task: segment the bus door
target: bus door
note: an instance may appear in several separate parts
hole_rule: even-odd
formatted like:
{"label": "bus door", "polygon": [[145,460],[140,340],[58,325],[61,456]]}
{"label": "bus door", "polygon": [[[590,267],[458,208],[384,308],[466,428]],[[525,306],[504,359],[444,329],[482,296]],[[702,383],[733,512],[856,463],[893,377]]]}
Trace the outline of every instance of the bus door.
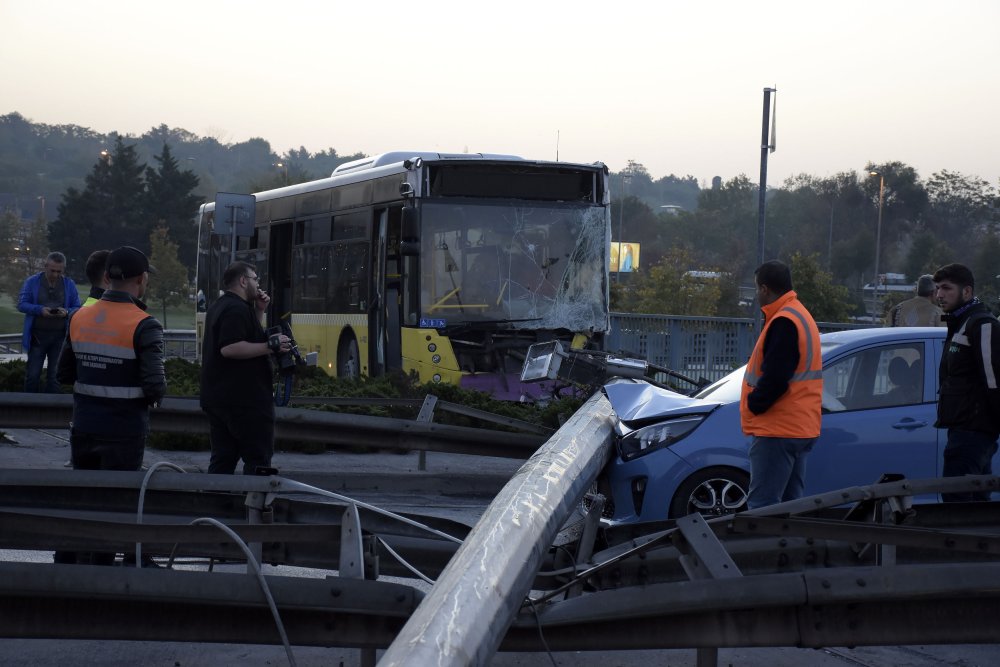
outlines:
{"label": "bus door", "polygon": [[379,376],[385,372],[385,295],[384,276],[385,272],[387,213],[386,209],[377,209],[375,213],[375,222],[373,230],[371,254],[372,262],[370,294],[368,313],[369,367],[371,376]]}
{"label": "bus door", "polygon": [[[400,263],[399,250],[401,207],[377,209],[373,249],[373,290],[376,296],[370,316],[371,340],[376,341],[378,367],[380,372],[402,369],[400,306]],[[371,361],[376,362],[374,350]]]}
{"label": "bus door", "polygon": [[268,264],[268,285],[266,289],[271,297],[271,302],[269,306],[269,321],[272,325],[276,325],[281,317],[292,310],[292,265],[293,225],[291,221],[277,223],[271,223],[269,239]]}

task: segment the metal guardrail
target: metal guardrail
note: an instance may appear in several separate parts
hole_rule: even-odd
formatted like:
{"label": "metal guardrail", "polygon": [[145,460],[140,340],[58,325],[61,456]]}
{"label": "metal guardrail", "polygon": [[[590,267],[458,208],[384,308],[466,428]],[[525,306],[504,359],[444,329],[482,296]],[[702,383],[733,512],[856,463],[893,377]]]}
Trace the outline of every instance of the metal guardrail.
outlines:
{"label": "metal guardrail", "polygon": [[[276,408],[275,436],[277,440],[357,447],[444,452],[513,458],[529,458],[546,439],[545,435],[505,432],[469,427],[437,424],[429,421],[410,420],[292,408]],[[68,394],[37,394],[3,391],[0,395],[0,428],[68,428],[72,415],[73,396]],[[207,418],[200,408],[197,399],[166,398],[161,405],[150,412],[150,427],[154,432],[208,435],[209,430]]]}
{"label": "metal guardrail", "polygon": [[[715,381],[746,363],[751,353],[757,337],[753,318],[694,317],[621,313],[611,313],[611,330],[605,340],[605,349],[610,352],[626,352],[691,377]],[[846,329],[866,328],[863,324],[817,323],[821,333]]]}
{"label": "metal guardrail", "polygon": [[[194,362],[197,357],[197,342],[194,330],[167,329],[164,333],[164,350],[166,358],[180,358]],[[0,335],[0,354],[13,355],[23,355],[22,333],[9,333]]]}
{"label": "metal guardrail", "polygon": [[[697,317],[624,313],[611,313],[611,323],[605,346],[609,352],[626,352],[646,359],[652,363],[669,368],[693,377],[701,377],[714,381],[747,362],[756,338],[753,318]],[[168,357],[177,357],[193,361],[197,358],[195,330],[170,329],[165,331],[165,351]],[[0,335],[0,353],[21,354],[21,333]],[[863,325],[820,322],[818,326],[821,332],[867,327]]]}
{"label": "metal guardrail", "polygon": [[[440,575],[426,598],[411,585],[337,577],[321,579],[266,576],[293,645],[371,648],[388,646],[384,664],[487,665],[495,649],[515,651],[699,648],[699,665],[709,665],[714,647],[777,646],[806,647],[1000,642],[994,623],[1000,608],[1000,503],[971,503],[910,507],[910,496],[935,491],[996,489],[1000,480],[993,476],[905,481],[846,489],[707,522],[694,514],[669,528],[587,556],[572,541],[550,548],[551,531],[585,485],[594,459],[585,442],[601,409],[563,432],[514,478],[455,553],[451,540],[424,538],[425,548],[414,548],[415,528],[362,516],[363,538],[376,546],[375,560],[388,561],[387,543],[420,570]],[[162,473],[143,481],[143,473],[52,470],[0,470],[0,546],[8,548],[126,549],[135,540],[162,558],[181,542],[180,555],[233,558],[232,540],[180,517],[218,515],[246,540],[264,543],[264,561],[330,568],[339,565],[346,539],[343,506],[279,497],[269,502],[268,522],[245,524],[243,498],[302,493],[301,486],[286,478]],[[212,573],[40,563],[0,563],[0,637],[49,637],[132,640],[280,643],[252,578]],[[829,509],[846,500],[861,503],[835,519],[812,516],[814,509]],[[135,502],[142,485],[147,487],[148,522],[136,523]],[[582,583],[586,592],[568,593]]]}

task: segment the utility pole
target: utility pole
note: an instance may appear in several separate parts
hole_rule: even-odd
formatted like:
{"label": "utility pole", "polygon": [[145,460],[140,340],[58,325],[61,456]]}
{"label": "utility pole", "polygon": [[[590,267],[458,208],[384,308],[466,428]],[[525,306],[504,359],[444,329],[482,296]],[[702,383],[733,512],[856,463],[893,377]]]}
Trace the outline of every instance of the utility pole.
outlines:
{"label": "utility pole", "polygon": [[[774,152],[776,143],[771,124],[771,93],[776,93],[776,88],[764,88],[761,145],[761,155],[759,189],[757,251],[757,267],[764,263],[765,232],[765,204],[768,152]],[[759,333],[762,325],[759,304],[755,311],[755,329]]]}

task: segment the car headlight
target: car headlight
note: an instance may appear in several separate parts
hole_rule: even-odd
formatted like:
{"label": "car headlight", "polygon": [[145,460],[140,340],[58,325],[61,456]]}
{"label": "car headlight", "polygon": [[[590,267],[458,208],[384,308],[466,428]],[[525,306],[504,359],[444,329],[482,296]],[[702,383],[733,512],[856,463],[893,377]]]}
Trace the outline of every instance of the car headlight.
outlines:
{"label": "car headlight", "polygon": [[621,438],[618,445],[621,458],[627,461],[671,445],[682,439],[693,430],[704,420],[704,416],[689,416],[641,428]]}

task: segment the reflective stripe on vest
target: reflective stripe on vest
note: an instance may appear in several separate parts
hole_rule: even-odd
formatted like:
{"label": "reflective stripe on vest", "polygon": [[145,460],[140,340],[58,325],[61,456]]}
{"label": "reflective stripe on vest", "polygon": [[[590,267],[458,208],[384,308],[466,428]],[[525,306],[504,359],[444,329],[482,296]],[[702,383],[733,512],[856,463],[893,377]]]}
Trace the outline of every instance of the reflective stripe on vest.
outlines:
{"label": "reflective stripe on vest", "polygon": [[145,397],[141,385],[138,362],[134,344],[135,333],[140,323],[151,316],[132,303],[101,300],[92,306],[78,310],[70,321],[70,342],[76,358],[77,378],[73,391],[77,394],[101,398],[125,400],[141,399]]}
{"label": "reflective stripe on vest", "polygon": [[[808,313],[797,299],[794,292],[788,292],[772,304],[773,309],[765,308],[767,322],[757,341],[745,372],[740,402],[741,423],[745,433],[763,437],[811,438],[819,436],[821,425],[822,384],[822,352],[820,347],[818,330]],[[784,317],[795,323],[799,360],[794,373],[788,383],[788,389],[768,410],[758,415],[749,410],[746,397],[760,382],[763,360],[763,345],[770,327],[778,317]]]}
{"label": "reflective stripe on vest", "polygon": [[74,392],[80,394],[104,398],[125,399],[143,399],[145,395],[141,387],[117,387],[86,384],[77,381],[74,385]]}
{"label": "reflective stripe on vest", "polygon": [[[822,379],[822,369],[816,370],[809,370],[814,367],[815,355],[821,352],[815,349],[812,337],[806,334],[805,339],[805,362],[803,366],[806,370],[792,375],[788,382]],[[776,313],[775,318],[783,313],[790,314],[800,322],[802,331],[809,331],[808,321],[802,313],[795,309],[786,306]],[[756,387],[762,374],[753,372],[749,363],[743,380],[751,387]]]}

